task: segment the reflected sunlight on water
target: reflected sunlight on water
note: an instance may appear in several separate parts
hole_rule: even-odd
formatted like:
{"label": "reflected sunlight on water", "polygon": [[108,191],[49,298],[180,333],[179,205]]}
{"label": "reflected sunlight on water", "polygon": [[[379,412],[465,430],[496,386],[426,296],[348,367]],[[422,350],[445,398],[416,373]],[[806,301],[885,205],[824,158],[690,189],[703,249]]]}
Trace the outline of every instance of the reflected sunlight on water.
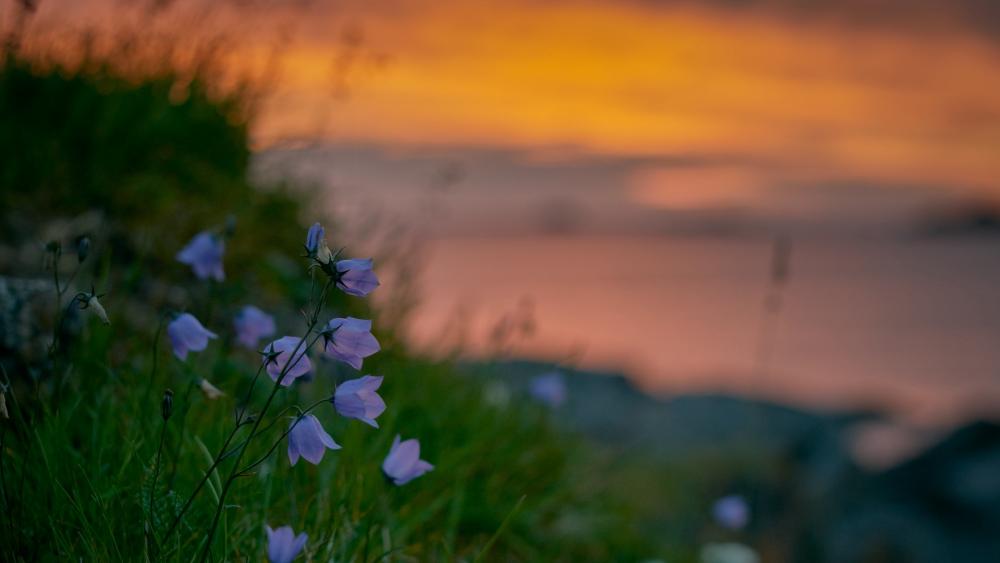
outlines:
{"label": "reflected sunlight on water", "polygon": [[534,335],[514,344],[514,354],[550,359],[583,368],[619,368],[633,375],[646,388],[659,391],[727,391],[776,398],[817,407],[873,406],[887,408],[911,422],[934,423],[963,420],[1000,402],[1000,243],[993,241],[796,241],[769,373],[755,374],[755,358],[769,273],[771,244],[766,240],[594,237],[590,238],[484,238],[442,239],[432,242],[421,285],[424,299],[410,332],[415,343],[440,350],[442,330],[464,313],[468,319],[465,344],[476,354],[488,351],[490,329],[502,315],[529,307],[538,327]]}

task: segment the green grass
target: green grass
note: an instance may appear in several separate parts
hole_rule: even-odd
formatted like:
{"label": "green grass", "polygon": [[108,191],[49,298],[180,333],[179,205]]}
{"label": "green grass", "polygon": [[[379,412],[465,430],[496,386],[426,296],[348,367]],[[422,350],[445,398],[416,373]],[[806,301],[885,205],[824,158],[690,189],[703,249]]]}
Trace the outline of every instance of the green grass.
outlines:
{"label": "green grass", "polygon": [[[52,279],[42,251],[49,222],[61,223],[61,243],[68,250],[75,235],[89,234],[95,246],[62,304],[77,290],[97,287],[113,323],[104,327],[84,311],[82,326],[64,340],[65,347],[44,358],[9,350],[0,356],[11,419],[0,421],[0,559],[7,561],[196,561],[232,459],[223,462],[172,535],[163,537],[174,515],[194,489],[232,428],[237,397],[243,397],[260,358],[232,346],[231,320],[238,307],[251,302],[277,314],[280,334],[301,335],[305,327],[297,312],[307,305],[311,285],[300,253],[312,197],[300,187],[253,185],[248,176],[248,125],[239,91],[213,97],[197,78],[182,81],[170,73],[122,77],[97,60],[73,69],[10,58],[0,68],[0,144],[6,159],[0,178],[0,229],[8,246],[28,250],[0,266],[0,275]],[[459,374],[453,365],[412,356],[394,331],[407,307],[374,312],[367,301],[337,293],[330,297],[326,310],[373,319],[384,351],[365,361],[365,372],[385,375],[381,392],[388,406],[377,429],[337,416],[328,404],[314,412],[344,449],[327,453],[321,465],[289,465],[284,444],[251,476],[236,480],[211,548],[215,560],[262,560],[266,551],[264,526],[290,525],[309,534],[306,556],[315,561],[635,561],[655,555],[647,536],[637,532],[634,512],[611,491],[604,472],[610,461],[576,437],[555,429],[548,411],[519,397],[503,408],[485,401],[481,380]],[[222,224],[229,213],[238,220],[234,237],[227,241],[225,284],[199,283],[173,256],[194,232]],[[189,310],[222,337],[181,363],[171,356],[165,335],[156,338],[159,319],[176,310]],[[400,488],[386,482],[379,469],[395,435],[420,439],[423,456],[437,469]],[[286,406],[311,403],[330,395],[335,378],[353,377],[345,367],[319,362],[314,380],[278,392],[265,426]],[[151,485],[161,433],[160,400],[167,387],[174,391],[174,412],[167,424],[156,488]],[[262,455],[288,424],[278,417],[273,428],[250,446],[246,460]],[[205,376],[227,395],[210,402],[189,382]],[[410,287],[389,281],[378,290],[406,301]],[[266,376],[255,390],[250,409],[259,409],[271,387]],[[405,281],[408,264],[376,260],[383,274],[395,266]],[[76,265],[69,253],[59,263],[64,282]],[[46,345],[52,329],[32,317]],[[357,242],[337,240],[336,225],[327,225],[331,245]],[[89,217],[82,232],[72,231],[78,217]]]}
{"label": "green grass", "polygon": [[[306,552],[316,560],[358,561],[473,560],[483,552],[483,560],[635,560],[649,554],[649,547],[631,533],[628,515],[602,498],[593,465],[600,462],[573,438],[552,430],[545,412],[529,404],[498,408],[485,403],[479,383],[456,375],[448,365],[388,354],[370,359],[366,368],[387,375],[382,390],[388,406],[377,429],[338,416],[325,404],[315,412],[343,449],[328,452],[319,467],[303,462],[291,468],[283,444],[253,476],[237,481],[213,548],[217,558],[259,560],[264,552],[264,525],[290,525],[311,535]],[[76,357],[64,403],[32,414],[33,424],[5,426],[3,559],[118,561],[152,557],[143,529],[150,520],[162,535],[173,511],[186,498],[232,426],[233,397],[242,395],[257,361],[249,352],[226,353],[218,344],[182,365],[161,347],[160,369],[153,380],[149,376],[150,353],[105,363],[106,349],[84,345],[88,352]],[[176,534],[162,541],[161,561],[189,561],[199,552],[221,483],[217,475],[203,491]],[[382,477],[379,467],[396,433],[421,439],[423,457],[435,464],[436,470],[399,488]],[[175,389],[174,414],[169,421],[155,510],[148,510],[149,483],[161,426],[159,399],[164,387]],[[277,406],[310,403],[329,394],[337,366],[322,364],[315,380],[279,392]],[[194,374],[204,374],[228,395],[212,402],[184,383]],[[109,343],[122,337],[113,326],[89,325],[91,339]],[[251,460],[267,449],[288,423],[281,421],[252,449]],[[28,398],[11,396],[12,416],[18,419]],[[260,385],[253,403],[259,407],[269,389]]]}

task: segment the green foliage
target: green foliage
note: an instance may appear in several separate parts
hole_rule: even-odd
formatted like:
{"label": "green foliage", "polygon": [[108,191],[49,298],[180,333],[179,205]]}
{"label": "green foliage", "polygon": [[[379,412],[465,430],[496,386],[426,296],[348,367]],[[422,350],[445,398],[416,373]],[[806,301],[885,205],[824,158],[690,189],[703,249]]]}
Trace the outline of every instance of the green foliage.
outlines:
{"label": "green foliage", "polygon": [[[84,561],[192,560],[204,539],[229,461],[224,461],[172,535],[163,536],[232,428],[236,397],[244,397],[259,357],[231,347],[228,327],[234,311],[248,300],[278,312],[280,333],[301,334],[304,327],[298,313],[311,291],[301,252],[306,194],[278,186],[254,187],[246,176],[249,153],[240,97],[213,99],[196,79],[183,84],[169,75],[132,82],[105,70],[41,69],[10,59],[0,75],[0,146],[6,159],[0,170],[0,225],[13,242],[39,236],[32,226],[55,217],[69,218],[97,210],[103,218],[98,244],[79,278],[115,288],[106,300],[113,324],[105,327],[89,317],[69,348],[34,379],[11,372],[10,420],[0,420],[0,556],[3,560]],[[346,561],[511,560],[538,561],[637,560],[650,554],[648,545],[634,530],[627,508],[603,494],[602,462],[593,451],[549,426],[546,413],[531,405],[494,406],[486,402],[479,381],[457,375],[453,366],[414,358],[397,344],[366,362],[366,371],[386,375],[382,393],[389,406],[377,429],[339,417],[325,404],[316,413],[344,450],[327,453],[322,464],[289,466],[283,446],[233,489],[212,552],[229,560],[260,560],[265,549],[263,526],[288,524],[310,535],[307,554],[313,559]],[[227,283],[196,282],[172,257],[192,233],[223,222],[232,213],[239,225],[227,246]],[[249,449],[247,460],[264,454],[288,423],[281,408],[324,398],[347,369],[319,361],[315,380],[280,391],[266,421],[275,425]],[[187,308],[222,336],[183,364],[170,355],[156,321],[168,309]],[[385,482],[379,467],[396,433],[419,438],[434,471],[400,488]],[[161,431],[160,398],[167,387],[174,391],[174,414],[166,424],[161,464],[155,467]],[[326,306],[340,313],[367,314],[363,301],[336,294]],[[207,401],[192,383],[204,376],[228,395]],[[271,384],[265,376],[250,404],[259,409]],[[398,342],[394,335],[382,333],[383,342]]]}
{"label": "green foliage", "polygon": [[165,75],[135,83],[109,73],[106,68],[75,71],[60,68],[38,69],[14,57],[8,59],[0,76],[0,111],[4,125],[0,130],[0,151],[6,158],[0,173],[0,201],[5,209],[18,209],[21,217],[5,216],[5,222],[16,219],[48,219],[55,212],[72,215],[98,209],[125,227],[134,227],[163,217],[168,208],[188,214],[247,192],[246,171],[249,155],[246,126],[240,115],[238,99],[211,99],[200,80],[184,84],[175,76]]}
{"label": "green foliage", "polygon": [[[649,551],[633,534],[627,512],[600,496],[601,484],[593,481],[598,460],[577,442],[550,429],[544,413],[531,406],[495,407],[485,403],[478,382],[458,377],[448,366],[400,357],[385,357],[371,362],[373,372],[388,374],[383,389],[388,408],[377,429],[338,416],[325,404],[315,412],[344,449],[328,452],[319,467],[302,462],[291,468],[282,445],[254,476],[237,481],[215,550],[236,559],[265,550],[263,526],[289,524],[310,534],[309,553],[317,560],[369,561],[391,552],[394,560],[471,560],[489,542],[523,495],[524,501],[485,560],[635,560]],[[231,427],[234,398],[244,394],[256,359],[246,352],[230,358],[218,346],[184,366],[160,350],[162,370],[151,380],[146,365],[77,371],[72,401],[37,418],[25,436],[8,435],[5,476],[10,502],[3,528],[5,559],[65,560],[73,555],[100,561],[129,560],[148,550],[144,527],[151,520],[162,535],[172,514],[192,490]],[[177,534],[160,540],[164,560],[186,561],[196,553],[214,509],[220,482],[215,478],[196,501]],[[395,434],[422,439],[423,457],[437,465],[434,471],[400,488],[385,481],[379,468]],[[328,393],[339,366],[323,364],[316,380],[280,392],[277,407],[311,403]],[[162,423],[158,406],[160,389],[175,389],[175,414],[167,424],[167,436],[154,509],[149,507],[150,477]],[[194,373],[203,373],[229,394],[211,402],[187,384]],[[251,450],[250,460],[264,453],[291,420],[284,415]],[[253,404],[260,405],[267,389],[259,387]],[[89,331],[106,330],[95,323]],[[87,352],[103,357],[104,350]]]}

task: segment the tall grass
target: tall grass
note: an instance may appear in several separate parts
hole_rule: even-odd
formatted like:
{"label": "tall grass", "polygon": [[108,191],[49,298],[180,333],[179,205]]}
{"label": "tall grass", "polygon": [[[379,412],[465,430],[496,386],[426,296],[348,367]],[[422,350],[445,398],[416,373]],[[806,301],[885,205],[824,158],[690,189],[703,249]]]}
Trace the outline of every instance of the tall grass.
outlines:
{"label": "tall grass", "polygon": [[[76,284],[104,292],[110,327],[85,314],[65,326],[65,344],[47,358],[28,357],[11,348],[0,356],[10,419],[0,420],[0,554],[9,561],[196,561],[226,478],[222,464],[171,535],[163,536],[222,445],[260,357],[232,347],[231,320],[238,307],[250,301],[277,311],[281,333],[294,334],[303,327],[297,313],[307,302],[310,291],[300,250],[312,204],[308,192],[281,186],[255,186],[248,178],[247,122],[232,118],[239,99],[210,95],[210,90],[167,74],[137,81],[117,76],[109,66],[40,67],[12,56],[0,72],[0,148],[5,164],[0,175],[1,224],[10,251],[0,267],[7,278],[50,278],[54,268],[74,274]],[[315,411],[343,449],[329,453],[320,465],[289,465],[282,446],[248,477],[237,479],[223,507],[213,556],[229,560],[260,560],[265,550],[264,526],[289,524],[310,535],[305,557],[325,561],[521,560],[530,561],[637,560],[652,552],[625,505],[603,494],[602,459],[574,438],[551,428],[546,411],[518,399],[503,408],[486,402],[479,381],[459,375],[453,365],[413,357],[395,335],[382,330],[383,353],[366,361],[365,371],[387,376],[381,391],[389,407],[376,429],[336,416],[328,405]],[[194,231],[223,222],[231,214],[237,223],[226,254],[227,282],[199,282],[172,257]],[[161,332],[164,317],[175,310],[190,310],[222,338],[184,363],[173,358]],[[418,438],[436,470],[400,488],[384,480],[379,467],[395,434]],[[349,377],[347,368],[319,361],[314,381],[279,391],[273,413],[293,403],[307,404],[328,396],[333,382]],[[92,257],[77,267],[69,254],[43,268],[44,242],[50,237],[68,248],[79,234],[93,237]],[[362,301],[338,295],[326,304],[339,313],[379,318]],[[248,460],[263,454],[287,424],[264,422],[265,439],[249,446]],[[203,376],[225,392],[225,397],[209,401],[192,383]],[[173,391],[173,415],[164,423],[159,402],[167,388]],[[250,403],[260,405],[269,388],[260,386]]]}

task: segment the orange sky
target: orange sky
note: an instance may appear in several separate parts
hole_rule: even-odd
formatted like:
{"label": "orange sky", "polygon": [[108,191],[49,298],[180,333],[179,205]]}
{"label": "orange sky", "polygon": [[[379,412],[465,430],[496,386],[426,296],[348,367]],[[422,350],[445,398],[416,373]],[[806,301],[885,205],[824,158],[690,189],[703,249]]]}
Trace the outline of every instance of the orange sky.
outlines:
{"label": "orange sky", "polygon": [[[258,130],[263,141],[321,133],[329,139],[395,145],[469,145],[514,147],[543,155],[551,152],[624,155],[693,155],[726,158],[726,171],[710,170],[701,183],[707,191],[752,190],[764,184],[855,181],[908,185],[939,185],[968,191],[995,188],[1000,169],[1000,52],[989,38],[958,31],[929,34],[881,29],[849,30],[842,25],[794,23],[773,18],[714,10],[687,10],[626,3],[517,2],[435,2],[395,15],[368,13],[357,18],[371,49],[388,54],[388,65],[356,67],[351,98],[323,113],[331,89],[329,43],[308,32],[284,54],[283,92]],[[686,204],[692,196],[671,194],[671,171],[646,171],[636,197],[652,205]],[[660,177],[661,194],[648,180]]]}
{"label": "orange sky", "polygon": [[[699,208],[732,197],[739,201],[770,187],[846,183],[943,188],[963,194],[997,192],[1000,167],[1000,33],[972,32],[968,21],[952,21],[951,4],[922,0],[899,4],[899,19],[911,11],[921,16],[920,25],[861,25],[864,14],[847,17],[790,17],[771,7],[794,3],[758,0],[762,9],[733,11],[722,4],[689,4],[682,1],[438,1],[394,0],[380,3],[304,1],[269,5],[255,11],[215,9],[230,30],[233,68],[279,68],[254,133],[258,148],[303,138],[397,148],[458,147],[498,147],[522,151],[530,158],[586,158],[590,156],[689,157],[706,163],[683,170],[652,165],[636,169],[624,192],[637,204],[666,208]],[[123,4],[105,0],[83,3],[43,0],[40,21],[115,21]],[[179,5],[175,20],[212,29],[208,19]],[[360,32],[361,44],[345,56],[343,37],[346,29]],[[894,5],[888,0],[882,3],[848,2],[829,6]]]}

